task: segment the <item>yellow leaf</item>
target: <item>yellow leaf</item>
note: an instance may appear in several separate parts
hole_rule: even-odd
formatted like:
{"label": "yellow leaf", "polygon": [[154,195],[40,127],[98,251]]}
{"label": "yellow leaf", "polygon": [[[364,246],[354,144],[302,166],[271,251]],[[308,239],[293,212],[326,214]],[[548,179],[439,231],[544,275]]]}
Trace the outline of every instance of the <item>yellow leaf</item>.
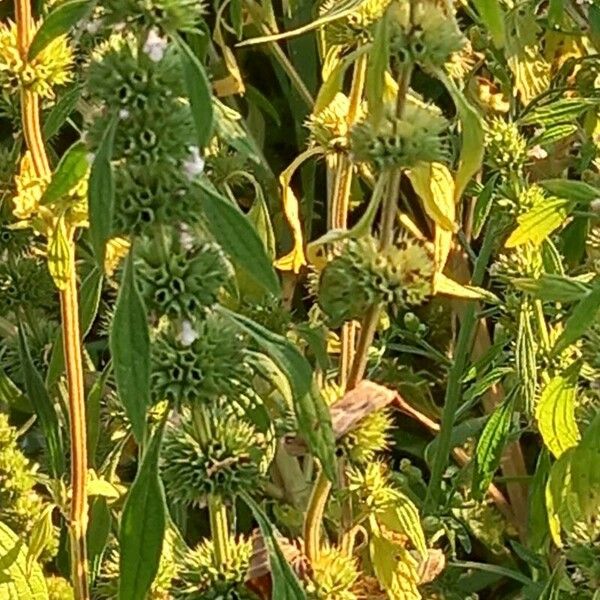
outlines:
{"label": "yellow leaf", "polygon": [[438,163],[421,163],[411,169],[407,174],[416,192],[422,199],[425,211],[436,224],[451,232],[456,231],[455,219],[456,213],[454,198],[454,182],[451,174],[445,165]]}
{"label": "yellow leaf", "polygon": [[237,94],[244,94],[245,90],[245,86],[234,54],[225,41],[222,34],[221,27],[223,16],[223,12],[229,4],[229,0],[226,0],[219,9],[216,16],[216,23],[213,35],[213,38],[222,51],[223,58],[229,75],[213,83],[213,88],[218,97],[222,97]]}
{"label": "yellow leaf", "polygon": [[463,285],[439,272],[434,275],[434,294],[444,294],[464,299],[483,300],[494,302],[498,302],[498,298],[492,293],[479,287]]}
{"label": "yellow leaf", "polygon": [[318,154],[323,154],[322,148],[312,148],[304,152],[293,161],[288,168],[282,172],[279,179],[282,187],[282,200],[284,213],[292,231],[293,241],[293,247],[291,252],[275,261],[274,264],[278,269],[285,271],[290,270],[297,274],[300,271],[301,267],[308,264],[304,252],[304,244],[302,228],[299,215],[299,201],[290,186],[291,179],[296,171],[304,161]]}
{"label": "yellow leaf", "polygon": [[536,416],[540,433],[545,444],[556,458],[560,457],[566,450],[577,445],[580,438],[575,417],[576,391],[576,383],[572,378],[562,374],[555,377],[548,382],[542,392],[536,408]]}
{"label": "yellow leaf", "polygon": [[453,233],[436,224],[435,230],[434,249],[434,258],[436,269],[436,271],[441,272],[444,268],[453,244]]}
{"label": "yellow leaf", "polygon": [[49,271],[57,288],[61,290],[65,289],[68,283],[72,271],[74,259],[72,245],[69,238],[63,217],[59,217],[54,229],[49,233],[47,257]]}

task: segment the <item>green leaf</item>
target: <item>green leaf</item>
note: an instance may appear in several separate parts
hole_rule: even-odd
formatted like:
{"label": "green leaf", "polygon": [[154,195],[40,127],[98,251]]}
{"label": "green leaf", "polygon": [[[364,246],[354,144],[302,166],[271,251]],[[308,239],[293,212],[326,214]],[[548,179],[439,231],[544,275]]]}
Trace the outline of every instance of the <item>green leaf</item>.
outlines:
{"label": "green leaf", "polygon": [[200,207],[204,217],[205,224],[211,234],[233,261],[236,267],[263,289],[278,297],[281,291],[279,281],[261,239],[249,220],[239,209],[224,198],[204,181],[200,179],[199,184],[204,193],[200,198]]}
{"label": "green leaf", "polygon": [[313,455],[319,459],[328,478],[333,482],[337,478],[335,454],[335,441],[329,411],[317,389],[313,384],[313,373],[310,365],[294,345],[287,339],[266,329],[248,318],[219,306],[218,311],[228,317],[255,340],[285,374],[289,380],[294,398],[294,407],[300,431]]}
{"label": "green leaf", "polygon": [[597,51],[600,51],[600,7],[594,3],[588,7],[589,34],[590,40]]}
{"label": "green leaf", "polygon": [[95,466],[97,444],[99,439],[101,426],[101,417],[100,413],[101,403],[108,377],[112,369],[112,363],[108,362],[102,373],[94,382],[88,394],[86,401],[87,436],[88,442],[87,446],[88,454],[88,460],[91,467]]}
{"label": "green leaf", "polygon": [[119,396],[132,427],[136,440],[141,444],[144,440],[146,425],[146,410],[150,403],[150,342],[148,325],[146,316],[147,312],[142,298],[136,286],[133,257],[134,252],[130,251],[126,263],[110,333],[110,346],[116,383]]}
{"label": "green leaf", "polygon": [[518,317],[518,327],[515,348],[515,366],[521,400],[520,404],[528,416],[533,414],[533,409],[536,396],[537,370],[536,339],[533,332],[532,321],[532,309],[528,300],[523,300],[519,308]]}
{"label": "green leaf", "polygon": [[0,599],[5,600],[48,600],[48,593],[43,573],[38,563],[34,562],[28,570],[27,565],[27,548],[15,533],[4,523],[0,522]]}
{"label": "green leaf", "polygon": [[510,248],[515,247],[530,242],[536,245],[540,245],[551,233],[563,224],[574,205],[572,201],[564,198],[549,198],[548,200],[531,209],[530,211],[518,217],[518,226],[511,234],[506,242],[505,247]]}
{"label": "green leaf", "polygon": [[[437,71],[435,76],[444,84],[452,98],[461,122],[462,143],[458,163],[458,167],[455,177],[455,202],[461,197],[467,185],[475,174],[480,170],[484,158],[485,135],[482,117],[476,109],[469,103],[464,95],[456,85],[453,80],[442,71]],[[496,3],[495,0],[489,3]]]}
{"label": "green leaf", "polygon": [[181,37],[177,36],[176,41],[181,53],[181,60],[191,109],[196,129],[199,149],[205,147],[212,138],[214,115],[211,86],[203,65],[187,44]]}
{"label": "green leaf", "polygon": [[41,26],[35,34],[28,51],[28,60],[33,61],[37,55],[55,39],[70,32],[78,22],[89,14],[97,2],[90,0],[70,0],[59,4],[53,9],[44,20]]}
{"label": "green leaf", "polygon": [[111,159],[117,122],[116,116],[112,118],[104,134],[91,166],[88,191],[88,205],[90,226],[89,232],[96,261],[100,268],[104,269],[105,246],[111,232],[114,207],[114,197],[115,193]]}
{"label": "green leaf", "polygon": [[[247,218],[253,226],[262,241],[268,256],[273,261],[276,257],[276,239],[272,223],[262,190],[256,197],[254,202],[247,214]],[[259,185],[256,190],[261,190]]]}
{"label": "green leaf", "polygon": [[598,104],[598,100],[586,98],[563,98],[541,106],[540,106],[529,112],[518,122],[522,125],[540,124],[546,126],[553,126],[576,120],[585,109],[592,107]]}
{"label": "green leaf", "polygon": [[475,206],[473,216],[473,233],[476,239],[479,237],[487,220],[493,205],[493,194],[497,179],[497,174],[494,174],[487,182],[479,194]]}
{"label": "green leaf", "polygon": [[389,13],[387,12],[375,25],[373,45],[369,53],[368,58],[366,77],[366,93],[369,109],[369,118],[376,127],[383,117],[385,93],[385,77],[389,64],[390,54],[389,17]]}
{"label": "green leaf", "polygon": [[513,412],[513,399],[509,398],[495,409],[490,416],[478,442],[475,450],[472,493],[477,500],[482,498],[492,480],[494,474],[499,465],[502,454],[510,429]]}
{"label": "green leaf", "polygon": [[540,433],[546,446],[556,458],[568,449],[576,445],[580,437],[575,417],[575,409],[577,388],[576,383],[579,366],[575,369],[571,368],[550,380],[545,386],[538,401],[536,408],[536,417]]}
{"label": "green leaf", "polygon": [[243,500],[251,510],[255,519],[258,524],[261,531],[265,547],[268,552],[273,589],[272,590],[272,598],[279,600],[306,600],[306,595],[298,579],[292,570],[289,563],[286,559],[276,539],[276,531],[268,518],[260,507],[247,492],[243,491],[240,495]]}
{"label": "green leaf", "polygon": [[550,0],[548,8],[548,25],[552,28],[560,24],[565,8],[566,0]]}
{"label": "green leaf", "polygon": [[548,146],[566,138],[574,134],[578,130],[578,126],[574,124],[558,124],[556,125],[548,126],[540,133],[531,138],[528,145],[531,149],[537,145]]}
{"label": "green leaf", "polygon": [[167,517],[166,501],[163,487],[159,477],[159,469],[158,464],[163,431],[162,425],[150,441],[139,470],[129,492],[123,511],[119,535],[120,555],[119,600],[144,600],[157,573],[161,556]]}
{"label": "green leaf", "polygon": [[[93,268],[80,285],[80,299],[79,306],[81,329],[81,338],[83,341],[92,326],[96,317],[99,306],[103,280],[102,272],[97,268]],[[56,382],[64,370],[64,355],[62,331],[59,331],[54,343],[46,377],[46,385],[51,386]]]}
{"label": "green leaf", "polygon": [[91,503],[90,512],[90,521],[87,533],[87,545],[92,581],[97,576],[105,549],[108,541],[111,528],[111,515],[106,498],[100,497],[95,497]]}
{"label": "green leaf", "polygon": [[43,379],[33,363],[22,325],[19,323],[19,349],[21,365],[25,381],[26,393],[38,417],[41,429],[44,435],[49,456],[52,475],[59,478],[64,473],[65,467],[64,454],[60,427],[55,407],[46,390]]}
{"label": "green leaf", "polygon": [[377,521],[383,524],[387,528],[408,537],[413,545],[424,560],[428,555],[427,545],[420,518],[419,511],[413,502],[406,496],[399,492],[394,495],[393,504],[384,511],[376,516]]}
{"label": "green leaf", "polygon": [[61,159],[55,171],[49,184],[40,200],[40,204],[45,205],[55,203],[60,200],[72,190],[85,176],[88,170],[88,166],[87,150],[85,144],[80,141],[72,145],[66,152]]}
{"label": "green leaf", "polygon": [[582,299],[592,289],[587,283],[577,278],[559,275],[543,274],[538,278],[519,278],[513,279],[511,283],[519,290],[526,292],[536,299],[551,302],[574,302]]}
{"label": "green leaf", "polygon": [[569,531],[580,518],[577,499],[572,489],[571,470],[575,449],[571,448],[562,454],[558,460],[551,467],[545,490],[546,506],[550,533],[554,542],[558,547],[562,547],[561,530]]}
{"label": "green leaf", "polygon": [[571,470],[573,490],[577,497],[579,506],[583,517],[589,525],[593,525],[600,510],[600,470],[598,466],[600,459],[600,413],[596,413],[596,415],[584,432],[581,441],[574,451]]}
{"label": "green leaf", "polygon": [[499,49],[503,48],[506,40],[505,23],[505,18],[503,10],[499,0],[472,0],[485,27],[487,28],[491,35],[495,46]]}
{"label": "green leaf", "polygon": [[527,535],[527,542],[530,549],[535,552],[540,552],[545,545],[549,535],[548,516],[546,508],[545,495],[545,489],[550,470],[551,465],[549,453],[543,448],[538,458],[535,468],[529,492]]}
{"label": "green leaf", "polygon": [[566,322],[563,330],[556,341],[552,350],[552,355],[556,356],[581,337],[595,317],[600,307],[600,284],[596,284],[592,290],[583,298],[579,302],[574,308]]}
{"label": "green leaf", "polygon": [[29,535],[29,545],[27,553],[27,570],[29,574],[36,564],[43,551],[48,547],[50,543],[54,541],[54,529],[52,519],[52,513],[55,507],[55,504],[48,504],[37,517]]}
{"label": "green leaf", "polygon": [[74,110],[81,96],[82,87],[76,86],[61,96],[51,110],[45,119],[43,129],[43,135],[45,140],[52,138],[60,129]]}
{"label": "green leaf", "polygon": [[574,180],[560,179],[541,180],[539,184],[556,197],[569,200],[579,204],[588,205],[593,201],[600,198],[600,189],[584,182]]}

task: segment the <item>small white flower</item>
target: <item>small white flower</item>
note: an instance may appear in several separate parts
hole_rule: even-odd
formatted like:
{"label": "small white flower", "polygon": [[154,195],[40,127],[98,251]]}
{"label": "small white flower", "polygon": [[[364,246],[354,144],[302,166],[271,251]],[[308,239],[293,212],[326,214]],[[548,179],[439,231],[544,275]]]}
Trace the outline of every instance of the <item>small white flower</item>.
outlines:
{"label": "small white flower", "polygon": [[88,152],[86,158],[89,165],[92,165],[95,159],[95,153],[91,152]]}
{"label": "small white flower", "polygon": [[190,153],[190,157],[183,163],[183,167],[187,177],[191,180],[197,176],[202,174],[204,170],[205,164],[204,158],[200,154],[200,149],[196,146],[189,146]]}
{"label": "small white flower", "polygon": [[529,157],[539,159],[545,159],[548,155],[547,151],[544,149],[538,144],[537,144],[528,151],[527,153]]}
{"label": "small white flower", "polygon": [[143,47],[143,50],[153,62],[159,62],[163,59],[168,43],[167,38],[161,37],[156,29],[151,29],[148,34],[146,41]]}
{"label": "small white flower", "polygon": [[120,109],[118,115],[119,113],[119,118],[123,120],[129,118],[130,114],[129,110],[125,109]]}
{"label": "small white flower", "polygon": [[85,24],[85,28],[88,33],[93,35],[97,33],[100,29],[101,25],[101,23],[100,19],[89,19]]}
{"label": "small white flower", "polygon": [[600,213],[600,198],[597,198],[590,202],[590,209],[593,211],[591,212]]}
{"label": "small white flower", "polygon": [[179,237],[181,245],[186,251],[192,249],[194,245],[194,238],[192,234],[188,225],[183,222],[180,227],[180,232]]}
{"label": "small white flower", "polygon": [[182,323],[182,327],[180,335],[180,339],[181,343],[185,346],[190,346],[199,336],[198,332],[194,329],[190,321],[184,320]]}

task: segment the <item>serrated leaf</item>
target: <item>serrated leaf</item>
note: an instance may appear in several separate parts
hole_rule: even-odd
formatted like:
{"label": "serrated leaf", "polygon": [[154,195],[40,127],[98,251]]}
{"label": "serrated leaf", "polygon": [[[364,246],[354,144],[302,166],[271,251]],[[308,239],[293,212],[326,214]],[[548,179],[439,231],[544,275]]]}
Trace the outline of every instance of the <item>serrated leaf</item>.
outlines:
{"label": "serrated leaf", "polygon": [[278,297],[280,293],[280,284],[262,241],[247,217],[241,213],[239,209],[226,200],[201,179],[199,184],[204,193],[200,198],[200,207],[204,216],[206,226],[211,234],[229,256],[237,268],[241,270],[263,289]]}
{"label": "serrated leaf", "polygon": [[181,53],[181,59],[192,115],[196,129],[199,148],[204,148],[209,142],[212,136],[214,116],[211,87],[208,77],[202,64],[196,55],[182,38],[177,37],[176,41]]}
{"label": "serrated leaf", "polygon": [[421,555],[424,560],[428,556],[427,545],[420,518],[419,512],[415,504],[406,496],[399,492],[394,495],[393,504],[384,511],[376,515],[376,519],[388,529],[408,537],[415,548]]}
{"label": "serrated leaf", "polygon": [[580,181],[564,179],[550,179],[541,181],[538,183],[556,197],[566,199],[578,204],[587,205],[600,198],[600,189],[587,183]]}
{"label": "serrated leaf", "polygon": [[114,181],[111,162],[117,119],[113,118],[105,131],[91,166],[88,190],[88,206],[90,226],[89,231],[92,245],[97,265],[104,270],[105,245],[111,234],[114,205]]}
{"label": "serrated leaf", "polygon": [[540,245],[550,234],[564,223],[570,211],[574,205],[573,201],[563,198],[551,198],[533,208],[523,215],[518,217],[518,226],[512,233],[507,240],[505,244],[507,248],[515,247],[530,242],[536,245]]}
{"label": "serrated leaf", "polygon": [[498,49],[503,49],[505,42],[505,19],[503,10],[499,0],[472,0],[483,23],[490,33],[495,45]]}
{"label": "serrated leaf", "polygon": [[598,101],[590,98],[562,98],[546,105],[537,107],[528,113],[518,122],[522,125],[540,124],[546,126],[553,126],[571,121],[576,120],[584,110],[597,105]]}
{"label": "serrated leaf", "polygon": [[600,285],[597,284],[579,301],[572,311],[566,322],[562,332],[556,341],[552,349],[552,355],[556,356],[581,337],[595,317],[600,307]]}
{"label": "serrated leaf", "polygon": [[576,498],[572,490],[571,473],[571,468],[574,449],[569,449],[552,465],[546,485],[545,496],[549,528],[552,539],[558,548],[562,547],[561,529],[569,530],[575,522],[579,520]]}
{"label": "serrated leaf", "polygon": [[389,17],[387,12],[376,24],[373,39],[373,46],[368,56],[366,76],[366,96],[369,108],[369,118],[375,127],[378,125],[383,115],[385,92],[385,75],[389,65],[390,54]]}
{"label": "serrated leaf", "polygon": [[54,539],[54,529],[52,519],[52,513],[55,507],[54,504],[48,504],[37,517],[35,521],[29,536],[29,544],[27,552],[27,570],[30,575],[39,558],[43,552]]}
{"label": "serrated leaf", "polygon": [[319,459],[328,478],[334,482],[337,478],[335,455],[335,441],[329,411],[319,392],[313,384],[313,373],[310,365],[294,345],[287,339],[266,329],[248,318],[219,306],[219,311],[230,319],[253,338],[287,376],[294,396],[294,407],[300,431],[313,455]]}
{"label": "serrated leaf", "polygon": [[45,119],[43,127],[43,135],[45,140],[52,138],[60,129],[74,110],[81,96],[82,91],[82,87],[77,86],[60,96],[56,103],[52,108]]}
{"label": "serrated leaf", "polygon": [[84,142],[75,142],[66,152],[61,159],[55,171],[49,184],[40,200],[40,204],[45,205],[55,203],[70,192],[87,174],[89,166],[87,157],[88,153]]}
{"label": "serrated leaf", "polygon": [[472,494],[477,499],[481,499],[491,483],[494,474],[500,463],[501,456],[509,434],[513,412],[513,399],[509,398],[496,408],[489,418],[479,439],[475,450]]}
{"label": "serrated leaf", "polygon": [[251,510],[254,517],[260,528],[265,547],[268,551],[271,576],[273,584],[272,597],[281,600],[306,600],[306,594],[303,589],[280,548],[276,538],[276,531],[268,518],[260,507],[247,492],[243,491],[239,494],[243,500]]}
{"label": "serrated leaf", "polygon": [[110,344],[114,373],[120,400],[131,423],[133,432],[138,443],[143,443],[146,429],[146,410],[150,403],[150,342],[146,308],[136,285],[133,257],[133,252],[129,252],[118,296],[110,333]]}
{"label": "serrated leaf", "polygon": [[582,299],[591,289],[590,285],[577,278],[560,275],[547,274],[543,274],[538,278],[516,278],[511,281],[515,288],[530,294],[533,298],[545,301],[554,302],[574,302]]}
{"label": "serrated leaf", "polygon": [[92,0],[69,0],[59,4],[48,14],[41,26],[34,35],[28,50],[28,60],[33,61],[37,55],[55,39],[70,32],[78,22],[89,14],[95,6],[96,2]]}
{"label": "serrated leaf", "polygon": [[41,429],[43,433],[50,460],[50,467],[53,476],[58,478],[64,473],[65,467],[64,452],[59,422],[55,407],[46,390],[43,379],[33,363],[22,325],[19,323],[19,352],[22,370],[24,376],[26,393],[38,417]]}
{"label": "serrated leaf", "polygon": [[461,147],[455,179],[454,198],[456,203],[460,199],[467,185],[475,174],[480,170],[484,155],[485,135],[482,116],[467,100],[464,95],[451,78],[441,71],[437,71],[436,75],[444,84],[453,100],[461,123]]}
{"label": "serrated leaf", "polygon": [[573,124],[557,124],[559,125],[548,126],[540,133],[532,138],[529,142],[529,147],[533,148],[537,145],[546,146],[553,144],[574,134],[578,129],[577,125]]}
{"label": "serrated leaf", "polygon": [[15,533],[4,523],[0,522],[0,599],[5,600],[48,600],[48,593],[43,573],[38,563],[34,562],[28,571],[27,564],[27,548]]}
{"label": "serrated leaf", "polygon": [[574,452],[571,471],[573,490],[577,497],[579,505],[583,518],[592,526],[600,510],[600,471],[598,467],[600,459],[600,413],[597,414],[584,432],[581,440]]}
{"label": "serrated leaf", "polygon": [[536,407],[536,417],[540,433],[546,446],[557,459],[568,449],[576,445],[580,438],[575,417],[576,391],[576,373],[567,372],[557,376],[547,383],[541,394]]}
{"label": "serrated leaf", "polygon": [[74,267],[74,247],[71,241],[69,240],[64,218],[60,217],[50,234],[48,241],[47,261],[48,269],[56,287],[60,290],[64,290],[68,286]]}
{"label": "serrated leaf", "polygon": [[159,477],[159,468],[158,464],[163,431],[163,426],[153,436],[148,446],[139,470],[128,494],[122,514],[119,535],[120,555],[119,600],[144,600],[158,571],[164,539],[167,517],[166,501],[163,487]]}

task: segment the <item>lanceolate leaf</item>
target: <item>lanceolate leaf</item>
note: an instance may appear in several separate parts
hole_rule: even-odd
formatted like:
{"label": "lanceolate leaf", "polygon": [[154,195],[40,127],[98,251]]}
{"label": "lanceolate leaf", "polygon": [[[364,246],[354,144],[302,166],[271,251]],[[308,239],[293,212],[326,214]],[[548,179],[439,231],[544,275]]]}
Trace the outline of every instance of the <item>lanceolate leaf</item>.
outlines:
{"label": "lanceolate leaf", "polygon": [[462,144],[458,164],[458,169],[455,175],[455,185],[454,196],[456,202],[460,199],[468,183],[481,167],[484,155],[484,142],[485,136],[482,117],[476,109],[470,104],[451,78],[440,70],[436,75],[445,85],[455,104],[461,123]]}
{"label": "lanceolate leaf", "polygon": [[498,407],[491,414],[478,442],[475,453],[473,480],[473,494],[475,498],[482,498],[490,483],[495,472],[499,465],[501,456],[509,434],[513,410],[513,401],[511,397]]}
{"label": "lanceolate leaf", "polygon": [[231,319],[254,339],[288,377],[294,398],[294,406],[301,434],[305,439],[312,453],[319,459],[328,478],[332,481],[336,480],[335,443],[329,411],[319,393],[312,384],[313,376],[311,366],[293,344],[285,338],[266,329],[252,320],[223,308],[218,310]]}
{"label": "lanceolate leaf", "polygon": [[563,224],[567,216],[574,205],[571,200],[563,198],[553,198],[533,208],[528,212],[518,218],[519,225],[511,234],[506,242],[506,248],[512,248],[530,242],[536,245],[540,245],[552,232]]}
{"label": "lanceolate leaf", "polygon": [[579,518],[576,496],[572,492],[571,470],[574,448],[568,450],[552,465],[546,487],[545,493],[549,527],[552,539],[558,547],[562,547],[561,529],[569,530]]}
{"label": "lanceolate leaf", "polygon": [[557,197],[572,201],[583,205],[587,205],[600,197],[600,189],[584,182],[564,179],[550,179],[541,181],[539,183],[552,194]]}
{"label": "lanceolate leaf", "polygon": [[483,23],[490,33],[494,42],[494,45],[499,49],[503,48],[505,41],[505,19],[502,7],[499,0],[472,0],[480,16]]}
{"label": "lanceolate leaf", "polygon": [[78,86],[70,90],[60,97],[45,119],[43,130],[44,139],[48,140],[58,132],[75,108],[81,95],[82,87]]}
{"label": "lanceolate leaf", "polygon": [[557,459],[567,449],[576,445],[580,437],[575,417],[576,389],[576,379],[578,371],[572,368],[550,380],[543,390],[537,404],[536,411],[536,417],[541,435],[546,446]]}
{"label": "lanceolate leaf", "polygon": [[200,199],[201,209],[205,218],[205,223],[210,232],[230,257],[236,266],[265,290],[276,296],[280,295],[280,285],[263,243],[251,223],[243,213],[203,182],[199,182],[204,192]]}
{"label": "lanceolate leaf", "polygon": [[373,47],[368,57],[368,63],[366,75],[366,94],[369,107],[369,118],[376,127],[383,115],[385,92],[385,76],[388,68],[390,55],[388,24],[388,13],[383,18],[379,20],[375,27]]}
{"label": "lanceolate leaf", "polygon": [[114,371],[118,393],[138,443],[143,443],[146,425],[146,409],[150,403],[150,341],[145,307],[136,285],[132,250],[127,259],[110,333],[110,344]]}
{"label": "lanceolate leaf", "polygon": [[574,308],[566,322],[564,329],[556,341],[551,353],[556,356],[581,337],[590,323],[592,322],[600,307],[600,286],[598,283]]}
{"label": "lanceolate leaf", "polygon": [[114,206],[114,182],[111,164],[112,151],[117,121],[115,116],[105,131],[100,145],[95,156],[91,167],[88,192],[88,205],[90,225],[90,237],[97,264],[103,269],[104,267],[105,246],[111,231]]}
{"label": "lanceolate leaf", "polygon": [[69,148],[59,163],[53,176],[40,201],[40,204],[51,204],[60,200],[63,196],[67,194],[81,181],[88,171],[88,162],[87,157],[88,153],[83,142],[77,142]]}
{"label": "lanceolate leaf", "polygon": [[272,581],[273,583],[272,598],[276,598],[279,600],[306,600],[306,595],[277,542],[276,533],[270,521],[261,508],[248,493],[243,492],[239,495],[251,510],[255,519],[258,524],[261,531],[265,547],[268,551]]}
{"label": "lanceolate leaf", "polygon": [[67,2],[61,3],[49,13],[36,33],[29,47],[28,56],[30,62],[49,44],[58,37],[66,34],[73,30],[73,27],[91,11],[96,3],[94,0],[68,0]]}
{"label": "lanceolate leaf", "polygon": [[119,536],[120,554],[119,600],[144,600],[157,573],[162,550],[167,514],[165,494],[159,476],[158,464],[163,430],[162,426],[154,435],[146,451],[141,466],[129,492],[123,511]]}
{"label": "lanceolate leaf", "polygon": [[60,427],[55,407],[46,390],[43,379],[33,363],[23,328],[20,324],[19,329],[19,349],[21,365],[25,381],[27,395],[36,412],[46,443],[50,460],[51,471],[54,477],[60,477],[65,469],[64,453]]}
{"label": "lanceolate leaf", "polygon": [[28,550],[21,539],[6,525],[0,521],[0,599],[5,600],[48,600],[48,593],[43,573],[38,563],[34,561],[28,570],[27,559]]}
{"label": "lanceolate leaf", "polygon": [[214,118],[211,87],[203,65],[184,40],[177,36],[177,43],[181,52],[181,58],[192,115],[196,128],[198,139],[198,145],[201,149],[206,146],[210,140],[212,135]]}
{"label": "lanceolate leaf", "polygon": [[537,461],[529,491],[529,503],[527,535],[528,546],[532,551],[537,552],[541,550],[549,536],[548,514],[546,508],[545,494],[546,484],[549,474],[551,463],[549,454],[546,450],[542,450]]}
{"label": "lanceolate leaf", "polygon": [[529,293],[536,299],[553,302],[572,302],[580,300],[587,295],[591,289],[590,285],[576,278],[558,275],[547,274],[543,274],[538,278],[519,278],[512,280],[512,284],[519,290]]}

